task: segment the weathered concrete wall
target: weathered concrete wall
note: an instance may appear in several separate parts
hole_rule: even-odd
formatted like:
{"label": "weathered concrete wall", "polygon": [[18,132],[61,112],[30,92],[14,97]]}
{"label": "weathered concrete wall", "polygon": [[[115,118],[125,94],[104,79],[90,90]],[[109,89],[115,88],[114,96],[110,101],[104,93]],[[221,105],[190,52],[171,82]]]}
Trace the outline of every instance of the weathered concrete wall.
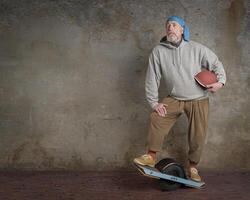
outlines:
{"label": "weathered concrete wall", "polygon": [[[53,169],[112,169],[122,167],[130,167],[133,157],[145,152],[148,122],[150,110],[144,98],[144,81],[149,53],[164,34],[165,17],[174,14],[179,15],[185,18],[191,30],[191,39],[203,43],[215,51],[225,65],[228,81],[225,88],[210,98],[211,108],[208,136],[206,145],[200,166],[204,168],[250,170],[250,123],[249,79],[250,47],[250,1],[237,0],[153,1],[135,1],[107,0],[103,1],[57,0],[30,1],[18,0],[14,1],[0,0],[0,136],[0,168]],[[160,157],[169,154],[184,163],[187,149],[186,118],[183,116],[172,130],[164,145],[164,150]]]}

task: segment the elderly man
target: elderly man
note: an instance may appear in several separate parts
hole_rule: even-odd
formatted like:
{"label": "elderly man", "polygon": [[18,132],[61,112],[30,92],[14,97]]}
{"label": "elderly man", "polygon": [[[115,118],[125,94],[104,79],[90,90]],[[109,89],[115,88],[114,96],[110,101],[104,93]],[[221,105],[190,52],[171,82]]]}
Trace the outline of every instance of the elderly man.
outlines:
{"label": "elderly man", "polygon": [[[226,83],[226,75],[222,64],[211,50],[200,44],[189,40],[189,30],[183,19],[177,16],[170,16],[166,22],[166,36],[161,41],[153,50],[149,58],[149,64],[147,72],[145,84],[146,98],[153,110],[150,120],[150,125],[148,139],[148,149],[146,154],[134,159],[134,163],[143,165],[154,166],[156,162],[156,153],[160,151],[163,143],[164,138],[181,114],[185,113],[188,119],[188,134],[189,150],[188,155],[189,165],[188,170],[190,178],[196,181],[202,181],[198,173],[197,166],[200,160],[201,155],[205,140],[208,121],[208,114],[209,104],[208,93],[218,91]],[[204,89],[197,84],[194,79],[195,75],[204,68],[213,71],[217,76],[218,82],[213,84],[209,85],[209,89]],[[159,102],[158,96],[158,92],[161,76],[171,90],[170,95]]]}

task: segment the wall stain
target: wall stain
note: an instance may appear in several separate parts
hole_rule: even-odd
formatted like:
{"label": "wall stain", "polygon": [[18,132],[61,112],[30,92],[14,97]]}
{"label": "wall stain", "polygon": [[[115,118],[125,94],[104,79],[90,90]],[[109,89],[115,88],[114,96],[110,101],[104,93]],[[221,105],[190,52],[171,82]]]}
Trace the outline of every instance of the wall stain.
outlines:
{"label": "wall stain", "polygon": [[53,157],[49,156],[47,153],[46,149],[40,145],[38,141],[29,140],[31,141],[22,142],[18,147],[14,149],[12,153],[9,154],[8,159],[8,165],[11,169],[12,167],[17,168],[38,168],[36,169],[43,168],[41,169],[51,168],[53,165],[54,160]]}

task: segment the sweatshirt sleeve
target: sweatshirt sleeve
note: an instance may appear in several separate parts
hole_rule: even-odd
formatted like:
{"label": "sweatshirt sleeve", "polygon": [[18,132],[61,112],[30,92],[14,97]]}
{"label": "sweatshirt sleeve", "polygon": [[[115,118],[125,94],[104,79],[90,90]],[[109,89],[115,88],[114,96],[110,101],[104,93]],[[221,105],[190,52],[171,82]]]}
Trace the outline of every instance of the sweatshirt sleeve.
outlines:
{"label": "sweatshirt sleeve", "polygon": [[226,74],[223,65],[216,55],[215,54],[215,53],[208,48],[206,47],[204,47],[203,51],[202,62],[202,66],[206,68],[211,71],[214,71],[217,76],[218,82],[222,83],[224,86],[226,82]]}
{"label": "sweatshirt sleeve", "polygon": [[158,104],[159,97],[158,96],[158,90],[160,85],[161,73],[161,68],[158,53],[157,55],[157,51],[153,50],[154,51],[150,54],[148,68],[147,70],[145,84],[145,88],[146,98],[152,109],[153,108]]}

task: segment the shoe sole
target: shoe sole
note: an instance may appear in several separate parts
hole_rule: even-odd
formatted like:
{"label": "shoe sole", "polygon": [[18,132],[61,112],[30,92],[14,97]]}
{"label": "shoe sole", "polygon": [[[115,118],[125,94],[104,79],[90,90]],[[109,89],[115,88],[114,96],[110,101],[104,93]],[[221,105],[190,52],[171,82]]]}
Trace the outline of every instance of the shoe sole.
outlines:
{"label": "shoe sole", "polygon": [[201,178],[200,180],[198,180],[190,178],[190,180],[197,182],[202,182]]}
{"label": "shoe sole", "polygon": [[132,161],[136,164],[144,166],[149,166],[154,168],[155,165],[152,165],[139,162],[141,161],[136,160]]}

